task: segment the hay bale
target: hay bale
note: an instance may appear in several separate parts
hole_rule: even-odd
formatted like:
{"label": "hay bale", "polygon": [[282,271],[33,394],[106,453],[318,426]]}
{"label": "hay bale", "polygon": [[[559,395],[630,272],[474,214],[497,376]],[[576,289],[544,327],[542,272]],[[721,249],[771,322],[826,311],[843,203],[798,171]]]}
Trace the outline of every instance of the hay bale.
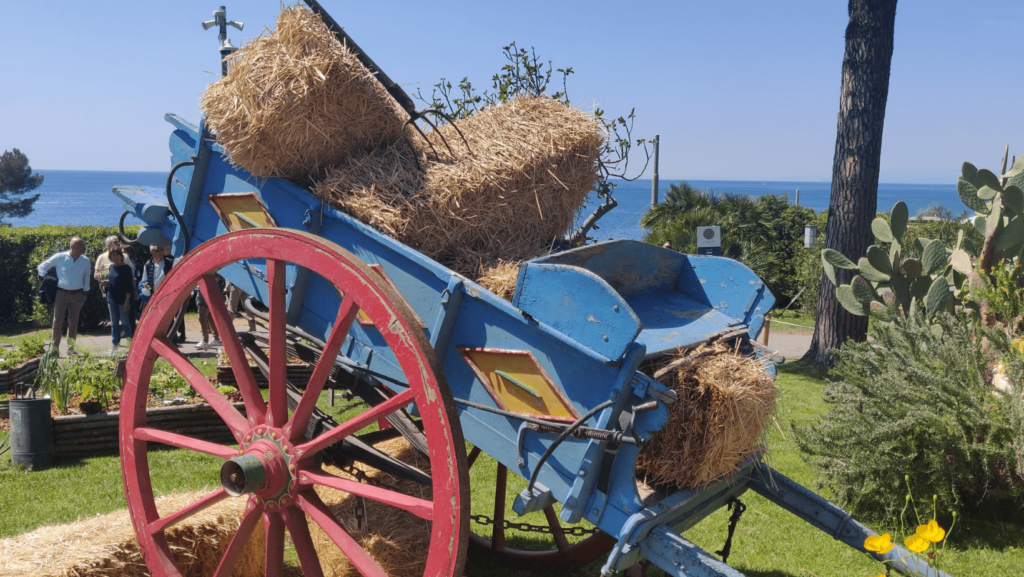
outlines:
{"label": "hay bale", "polygon": [[320,174],[322,169],[347,157],[381,145],[400,141],[407,115],[351,51],[338,41],[319,17],[304,7],[283,8],[273,32],[267,30],[259,37],[245,44],[231,59],[230,72],[226,77],[208,86],[200,102],[208,124],[215,131],[217,140],[230,154],[231,162],[258,176],[275,176],[303,182]]}
{"label": "hay bale", "polygon": [[766,431],[774,412],[776,392],[772,376],[766,372],[765,362],[751,357],[726,344],[719,342],[654,361],[641,369],[678,393],[678,401],[672,406],[667,423],[641,451],[637,463],[638,470],[651,485],[671,484],[681,487],[703,487],[737,470],[744,458],[748,456]]}
{"label": "hay bale", "polygon": [[[69,524],[41,527],[20,536],[0,540],[0,576],[74,577],[121,577],[150,575],[141,556],[127,509],[104,515],[85,518]],[[214,573],[240,522],[245,505],[245,499],[226,499],[167,529],[166,534],[176,561],[185,576],[206,576]],[[235,567],[234,577],[263,576],[263,532],[260,525],[254,532]],[[208,494],[208,490],[166,496],[155,503],[162,516],[176,511]]]}
{"label": "hay bale", "polygon": [[520,265],[522,261],[509,261],[500,260],[491,266],[481,265],[481,271],[476,275],[476,281],[485,288],[501,298],[508,301],[512,300],[517,283]]}
{"label": "hay bale", "polygon": [[[317,485],[316,492],[351,536],[371,555],[388,575],[422,575],[425,569],[426,556],[430,543],[430,524],[410,513],[369,499],[365,499],[366,523],[363,529],[357,526],[357,507],[362,507],[358,499],[350,494]],[[308,519],[313,541],[326,577],[362,577],[357,570],[317,524]],[[398,492],[426,499],[432,499],[430,488],[411,481],[398,479],[364,464],[359,464],[360,469],[372,480]],[[400,460],[418,467],[429,474],[429,461],[417,454],[403,437],[376,444],[379,449]],[[334,475],[356,481],[354,476],[332,466],[324,466],[325,470]]]}
{"label": "hay bale", "polygon": [[[441,161],[421,160],[419,169],[411,149],[404,144],[391,145],[361,156],[346,158],[316,184],[313,193],[361,220],[461,273],[483,259],[486,266],[493,267],[498,260],[519,261],[543,254],[549,242],[564,235],[572,226],[597,177],[597,162],[604,140],[596,120],[549,97],[519,97],[484,110],[457,122],[473,153],[468,152],[451,124],[439,128],[456,154]],[[430,135],[438,151],[446,151],[435,132]]]}

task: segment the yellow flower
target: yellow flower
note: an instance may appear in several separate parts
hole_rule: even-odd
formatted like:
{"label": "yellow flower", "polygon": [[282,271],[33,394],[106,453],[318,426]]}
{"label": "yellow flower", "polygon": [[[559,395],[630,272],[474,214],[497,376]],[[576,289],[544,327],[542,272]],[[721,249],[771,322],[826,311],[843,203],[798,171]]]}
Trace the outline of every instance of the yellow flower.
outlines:
{"label": "yellow flower", "polygon": [[907,548],[916,553],[921,553],[928,549],[930,545],[929,541],[915,534],[905,539],[905,544]]}
{"label": "yellow flower", "polygon": [[921,525],[917,526],[915,535],[933,543],[938,543],[942,541],[946,533],[944,529],[938,524],[936,520],[931,520],[925,525]]}
{"label": "yellow flower", "polygon": [[887,533],[880,536],[876,535],[870,536],[865,539],[864,546],[866,550],[881,554],[885,554],[892,550],[894,546],[891,540],[891,535]]}

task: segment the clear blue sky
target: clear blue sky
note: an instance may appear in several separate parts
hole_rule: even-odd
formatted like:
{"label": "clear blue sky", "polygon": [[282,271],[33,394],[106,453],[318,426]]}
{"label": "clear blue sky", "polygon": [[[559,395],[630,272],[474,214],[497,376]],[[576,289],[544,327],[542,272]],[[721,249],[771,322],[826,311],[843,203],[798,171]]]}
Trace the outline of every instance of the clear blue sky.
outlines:
{"label": "clear blue sky", "polygon": [[[597,103],[611,115],[637,108],[636,136],[662,135],[661,174],[662,179],[829,180],[831,172],[847,11],[843,0],[682,0],[658,2],[561,2],[526,0],[515,2],[369,2],[322,0],[323,4],[384,70],[411,93],[445,78],[469,77],[479,87],[489,87],[491,75],[503,64],[501,47],[514,39],[521,46],[535,46],[542,57],[576,70],[569,83],[570,96],[585,108]],[[18,146],[38,169],[167,170],[169,125],[162,120],[167,111],[198,121],[198,97],[219,71],[216,32],[200,26],[222,2],[191,0],[134,1],[114,0],[32,2],[0,0],[0,79],[0,151]],[[901,0],[898,6],[894,53],[884,136],[882,182],[953,183],[964,160],[996,169],[1004,145],[1011,144],[1011,154],[1024,152],[1024,115],[1019,114],[1024,78],[1013,66],[1020,60],[1020,22],[1024,21],[1024,1]],[[280,0],[225,1],[229,18],[245,22],[245,31],[229,30],[234,45],[273,25]]]}

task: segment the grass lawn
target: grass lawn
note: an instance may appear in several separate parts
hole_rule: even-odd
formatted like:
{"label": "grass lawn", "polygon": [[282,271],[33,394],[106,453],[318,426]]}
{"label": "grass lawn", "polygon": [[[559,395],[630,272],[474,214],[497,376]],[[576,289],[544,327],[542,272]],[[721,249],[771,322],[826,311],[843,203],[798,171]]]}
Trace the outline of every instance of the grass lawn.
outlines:
{"label": "grass lawn", "polygon": [[[885,572],[882,567],[865,556],[823,534],[750,491],[741,498],[748,508],[739,523],[733,543],[730,564],[750,577],[867,576]],[[32,474],[13,469],[6,458],[0,465],[0,538],[21,533],[40,525],[69,522],[81,516],[105,513],[124,506],[118,458],[114,456],[60,462],[56,468]],[[787,430],[790,423],[813,423],[828,410],[821,398],[823,370],[803,363],[787,363],[779,366],[779,427],[769,434],[772,466],[805,486],[815,489],[815,471],[803,461]],[[957,577],[1006,577],[1024,574],[1024,532],[1019,527],[980,522],[957,527],[947,548],[945,569]],[[218,460],[174,450],[152,451],[154,484],[158,493],[192,490],[217,484]],[[472,512],[493,515],[495,462],[482,456],[472,470]],[[686,537],[710,552],[721,548],[725,540],[729,513],[721,509],[687,533]],[[467,565],[467,576],[509,576],[528,575],[487,561],[471,558]],[[512,497],[526,482],[510,474],[506,519],[544,525],[541,513],[520,520],[511,510]],[[361,410],[360,402],[337,400],[334,408],[328,408],[324,397],[321,407],[341,418]],[[544,546],[533,534],[508,533],[509,545],[524,548]],[[596,576],[603,560],[573,571],[553,570],[539,575]],[[489,536],[489,531],[473,523],[473,530]],[[664,574],[652,566],[647,575],[656,576]],[[874,526],[875,530],[886,531],[886,526]]]}

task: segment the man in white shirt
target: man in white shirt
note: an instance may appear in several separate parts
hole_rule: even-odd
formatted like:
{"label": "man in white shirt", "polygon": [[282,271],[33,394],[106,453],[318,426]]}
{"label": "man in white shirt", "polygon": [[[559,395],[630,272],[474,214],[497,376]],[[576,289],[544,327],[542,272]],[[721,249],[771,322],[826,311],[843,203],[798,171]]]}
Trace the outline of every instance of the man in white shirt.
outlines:
{"label": "man in white shirt", "polygon": [[38,273],[42,278],[50,269],[56,269],[58,280],[58,288],[54,305],[54,316],[52,328],[52,344],[59,349],[65,312],[68,318],[68,355],[75,354],[74,347],[78,326],[79,314],[89,292],[92,272],[90,260],[85,255],[85,243],[80,237],[73,237],[70,242],[70,250],[54,254],[38,266]]}

